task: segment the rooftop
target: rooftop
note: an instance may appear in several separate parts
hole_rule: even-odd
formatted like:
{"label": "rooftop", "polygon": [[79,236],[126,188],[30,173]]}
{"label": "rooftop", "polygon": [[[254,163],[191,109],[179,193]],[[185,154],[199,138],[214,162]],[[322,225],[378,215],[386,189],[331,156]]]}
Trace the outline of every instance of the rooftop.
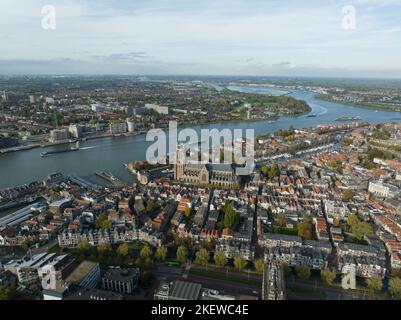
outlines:
{"label": "rooftop", "polygon": [[83,261],[70,275],[66,280],[67,282],[72,283],[78,283],[94,268],[98,265],[98,263],[89,261]]}
{"label": "rooftop", "polygon": [[96,289],[83,288],[79,288],[79,289],[66,297],[64,300],[96,300],[101,301],[101,300],[105,301],[106,300],[123,300],[123,296],[120,294],[114,292]]}
{"label": "rooftop", "polygon": [[127,282],[131,281],[131,279],[135,277],[139,274],[139,270],[137,269],[108,269],[106,273],[103,276],[103,278],[115,281],[123,282]]}
{"label": "rooftop", "polygon": [[53,202],[48,206],[55,207],[60,207],[72,201],[70,198],[65,198],[67,199],[61,199]]}
{"label": "rooftop", "polygon": [[201,284],[187,282],[181,281],[175,281],[171,289],[170,297],[173,299],[178,300],[198,300],[200,295],[201,289],[202,288]]}

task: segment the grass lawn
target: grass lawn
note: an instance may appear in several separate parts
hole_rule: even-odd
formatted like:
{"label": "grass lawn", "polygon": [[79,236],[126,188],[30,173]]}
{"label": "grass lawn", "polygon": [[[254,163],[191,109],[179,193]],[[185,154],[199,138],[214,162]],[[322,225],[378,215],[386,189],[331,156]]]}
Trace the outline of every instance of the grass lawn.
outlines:
{"label": "grass lawn", "polygon": [[60,251],[60,247],[58,243],[54,245],[48,249],[48,253],[59,253]]}
{"label": "grass lawn", "polygon": [[[320,279],[316,277],[305,280],[300,279],[294,277],[286,278],[287,287],[290,288],[296,286],[296,283],[312,285],[317,285],[318,289],[324,292],[325,289],[333,289],[345,292],[347,291],[343,289],[342,290],[341,281],[338,275],[337,279],[330,285],[326,283]],[[351,291],[357,294],[364,294],[372,296],[379,298],[383,296],[383,294],[374,294],[367,289],[365,283],[364,285],[364,280],[357,278],[357,288]],[[295,285],[294,282],[294,278],[295,279]]]}
{"label": "grass lawn", "polygon": [[288,235],[298,236],[298,232],[297,228],[292,228],[294,229],[287,228],[276,226],[274,226],[273,229],[274,233]]}
{"label": "grass lawn", "polygon": [[314,297],[320,299],[326,299],[327,296],[325,292],[320,290],[316,290],[307,288],[297,287],[290,285],[288,285],[287,288],[288,288],[290,292],[292,292],[296,294],[306,295],[312,297]]}
{"label": "grass lawn", "polygon": [[[244,271],[239,271],[233,267],[232,261],[229,261],[228,265],[223,268],[211,263],[208,263],[207,269],[209,270],[209,269],[221,274],[226,273],[226,269],[228,266],[229,270],[229,274],[245,275],[248,276],[248,272],[250,276],[254,276],[261,277],[263,275],[255,271],[257,270],[247,269],[242,270]],[[193,265],[197,267],[198,268],[205,268],[195,264]]]}
{"label": "grass lawn", "polygon": [[190,274],[209,278],[228,282],[252,286],[259,287],[262,285],[262,280],[259,281],[251,279],[250,280],[241,278],[235,278],[230,272],[228,275],[220,273],[215,272],[205,271],[195,270],[191,269],[189,273]]}

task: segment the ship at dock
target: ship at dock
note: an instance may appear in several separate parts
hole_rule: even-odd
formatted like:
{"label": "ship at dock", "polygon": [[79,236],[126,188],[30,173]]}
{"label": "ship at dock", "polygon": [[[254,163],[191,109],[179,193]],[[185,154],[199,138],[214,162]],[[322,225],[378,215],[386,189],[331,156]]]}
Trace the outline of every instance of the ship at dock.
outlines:
{"label": "ship at dock", "polygon": [[94,173],[96,174],[96,175],[104,180],[108,181],[110,183],[115,186],[122,187],[127,185],[127,183],[121,180],[114,176],[111,172],[105,171],[99,171]]}
{"label": "ship at dock", "polygon": [[357,116],[352,116],[354,117],[340,117],[335,119],[335,121],[357,121],[361,120],[361,117]]}
{"label": "ship at dock", "polygon": [[45,157],[49,156],[63,153],[79,151],[79,148],[76,148],[72,147],[70,148],[61,150],[49,151],[44,152],[40,153],[41,157]]}

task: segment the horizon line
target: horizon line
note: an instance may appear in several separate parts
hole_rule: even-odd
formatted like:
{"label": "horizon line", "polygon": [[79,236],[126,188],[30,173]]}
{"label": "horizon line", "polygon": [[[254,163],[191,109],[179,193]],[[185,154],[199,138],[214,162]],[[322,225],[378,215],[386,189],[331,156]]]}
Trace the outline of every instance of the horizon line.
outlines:
{"label": "horizon line", "polygon": [[92,73],[70,73],[72,74],[64,73],[42,73],[28,73],[24,74],[20,73],[2,74],[0,72],[0,77],[26,77],[30,76],[41,77],[124,77],[191,77],[228,78],[237,78],[241,77],[246,78],[278,78],[301,79],[335,79],[358,80],[394,80],[401,81],[401,76],[399,77],[371,76],[373,77],[365,76],[331,76],[299,75],[295,76],[287,75],[256,75],[242,74],[234,75],[220,74],[216,75],[190,74],[139,74],[109,73],[102,74]]}

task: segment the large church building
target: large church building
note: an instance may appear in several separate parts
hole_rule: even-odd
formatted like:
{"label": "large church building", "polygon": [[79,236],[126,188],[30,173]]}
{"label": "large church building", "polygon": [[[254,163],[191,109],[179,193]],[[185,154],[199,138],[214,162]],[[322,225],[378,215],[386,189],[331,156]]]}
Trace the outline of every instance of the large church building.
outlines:
{"label": "large church building", "polygon": [[233,165],[227,164],[214,164],[210,163],[204,164],[185,164],[185,153],[182,146],[177,146],[176,159],[174,166],[174,176],[175,180],[180,182],[202,186],[210,186],[224,188],[234,188],[239,186],[240,180],[236,174]]}

